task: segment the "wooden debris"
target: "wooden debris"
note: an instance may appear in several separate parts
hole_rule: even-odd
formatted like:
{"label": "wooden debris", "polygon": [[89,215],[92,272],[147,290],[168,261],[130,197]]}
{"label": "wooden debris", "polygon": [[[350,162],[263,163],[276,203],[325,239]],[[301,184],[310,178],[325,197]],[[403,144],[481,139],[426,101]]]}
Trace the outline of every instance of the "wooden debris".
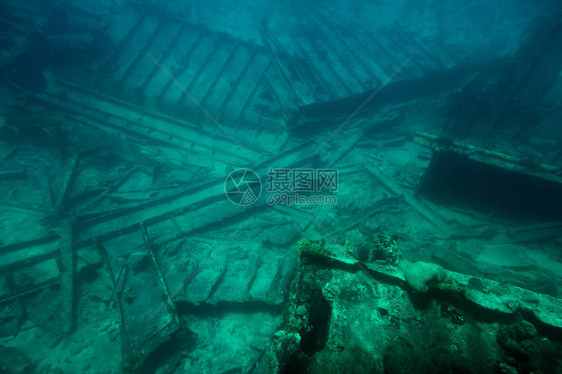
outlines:
{"label": "wooden debris", "polygon": [[22,179],[25,178],[25,170],[21,169],[4,169],[0,170],[0,180],[18,179]]}
{"label": "wooden debris", "polygon": [[[116,288],[115,295],[120,313],[122,370],[126,372],[135,372],[141,369],[148,356],[169,339],[170,335],[179,328],[179,323],[167,289],[152,252],[150,239],[143,224],[137,224],[136,231],[103,242],[108,263],[114,273],[121,273],[121,279],[115,281]],[[144,251],[137,251],[139,247],[145,247]],[[125,258],[127,263],[122,263]]]}
{"label": "wooden debris", "polygon": [[432,210],[411,194],[409,190],[400,186],[394,182],[375,167],[366,166],[365,169],[372,175],[394,196],[400,196],[429,222],[435,226],[440,232],[450,235],[454,232],[447,223]]}
{"label": "wooden debris", "polygon": [[[392,81],[383,86],[376,87],[361,93],[355,93],[347,97],[324,102],[318,102],[307,105],[300,106],[288,124],[289,130],[296,134],[314,134],[337,126],[352,114],[357,118],[369,115],[375,110],[386,104],[395,104],[418,98],[432,96],[453,90],[463,83],[466,71],[454,69],[429,74],[422,78],[415,78],[408,80]],[[375,90],[378,90],[377,94],[368,100]],[[358,108],[362,109],[356,113]],[[361,103],[365,103],[361,108]]]}
{"label": "wooden debris", "polygon": [[55,215],[60,216],[65,206],[68,196],[69,190],[75,176],[76,172],[76,165],[79,158],[79,154],[74,154],[71,158],[69,162],[69,166],[65,170],[65,171],[61,185],[60,193],[57,197],[55,205]]}
{"label": "wooden debris", "polygon": [[452,152],[456,154],[464,156],[468,159],[489,165],[509,170],[558,183],[562,183],[562,169],[553,165],[547,165],[528,158],[517,157],[496,151],[483,148],[458,141],[449,141],[438,136],[417,131],[414,141],[419,144],[427,147],[438,153]]}
{"label": "wooden debris", "polygon": [[345,133],[340,133],[338,136],[346,137],[345,138],[344,142],[339,146],[337,150],[326,155],[325,160],[325,165],[328,167],[334,167],[347,152],[361,139],[363,135],[363,131],[360,129],[354,129]]}
{"label": "wooden debris", "polygon": [[75,303],[74,298],[75,288],[74,284],[75,266],[75,258],[73,246],[73,222],[69,219],[61,222],[59,233],[61,240],[60,260],[61,272],[61,290],[63,303],[61,312],[62,332],[66,334],[71,333],[74,327],[74,311]]}
{"label": "wooden debris", "polygon": [[382,209],[390,206],[394,206],[406,202],[402,195],[400,196],[393,196],[381,199],[371,204],[365,208],[361,210],[358,214],[354,214],[348,219],[337,223],[326,230],[328,232],[334,235],[342,234],[347,232],[365,221],[374,214],[378,212]]}
{"label": "wooden debris", "polygon": [[151,243],[149,239],[147,230],[143,222],[140,222],[141,231],[143,236],[145,247],[151,259],[158,277],[163,292],[166,296],[169,307],[173,309],[173,305],[171,296],[166,284],[163,274],[159,266],[153,251]]}
{"label": "wooden debris", "polygon": [[83,210],[86,211],[90,211],[99,204],[110,194],[115,191],[128,180],[131,175],[139,169],[135,167],[130,167],[118,180],[105,190],[87,205]]}
{"label": "wooden debris", "polygon": [[502,239],[502,242],[517,243],[531,242],[536,243],[542,240],[554,238],[562,238],[562,222],[550,222],[548,223],[538,224],[514,227],[506,233],[509,239]]}

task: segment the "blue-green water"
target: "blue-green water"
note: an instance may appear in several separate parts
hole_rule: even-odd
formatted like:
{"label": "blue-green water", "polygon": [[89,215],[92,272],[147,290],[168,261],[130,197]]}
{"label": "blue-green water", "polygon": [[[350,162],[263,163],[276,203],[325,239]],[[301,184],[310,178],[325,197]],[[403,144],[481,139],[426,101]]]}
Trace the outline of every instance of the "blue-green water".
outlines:
{"label": "blue-green water", "polygon": [[555,1],[395,1],[329,0],[312,2],[188,1],[5,1],[0,1],[0,373],[485,373],[556,373],[562,370],[561,248],[562,244],[562,7]]}

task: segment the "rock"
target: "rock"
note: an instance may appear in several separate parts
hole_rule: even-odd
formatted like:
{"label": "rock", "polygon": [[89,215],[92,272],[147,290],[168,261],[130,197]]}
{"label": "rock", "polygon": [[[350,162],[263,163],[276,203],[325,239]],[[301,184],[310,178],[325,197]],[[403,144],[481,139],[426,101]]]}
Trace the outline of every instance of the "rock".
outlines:
{"label": "rock", "polygon": [[522,321],[518,324],[514,326],[514,331],[518,339],[531,339],[537,335],[537,331],[533,324],[529,322],[524,320],[525,321]]}
{"label": "rock", "polygon": [[407,283],[415,290],[421,292],[426,292],[429,288],[428,283],[435,281],[435,283],[443,281],[445,277],[445,271],[440,265],[431,263],[421,262],[414,263],[409,263],[405,265],[404,272]]}

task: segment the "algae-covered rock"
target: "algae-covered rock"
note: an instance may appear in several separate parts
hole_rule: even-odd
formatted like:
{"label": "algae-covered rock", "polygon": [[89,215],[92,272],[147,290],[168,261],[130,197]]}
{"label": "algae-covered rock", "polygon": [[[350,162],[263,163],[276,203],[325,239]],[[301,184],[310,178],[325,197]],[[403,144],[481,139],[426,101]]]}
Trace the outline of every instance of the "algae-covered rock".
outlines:
{"label": "algae-covered rock", "polygon": [[381,261],[379,262],[395,265],[399,263],[401,258],[401,251],[397,244],[397,234],[392,235],[385,233],[381,233],[374,238],[372,250],[371,255],[371,261]]}
{"label": "algae-covered rock", "polygon": [[502,325],[498,331],[498,341],[508,355],[516,359],[519,365],[528,363],[534,357],[536,358],[540,351],[540,346],[535,327],[530,322],[523,320],[507,325]]}
{"label": "algae-covered rock", "polygon": [[322,238],[320,241],[312,241],[305,238],[301,238],[298,243],[298,253],[300,257],[307,255],[330,257],[333,253],[325,246],[325,242]]}
{"label": "algae-covered rock", "polygon": [[409,286],[415,290],[421,292],[425,292],[428,290],[431,283],[437,284],[445,279],[446,274],[444,270],[440,265],[431,263],[421,262],[414,263],[409,263],[404,266],[404,271],[406,280]]}
{"label": "algae-covered rock", "polygon": [[452,279],[447,277],[442,281],[438,282],[436,286],[439,290],[447,294],[460,294],[464,292],[464,288]]}

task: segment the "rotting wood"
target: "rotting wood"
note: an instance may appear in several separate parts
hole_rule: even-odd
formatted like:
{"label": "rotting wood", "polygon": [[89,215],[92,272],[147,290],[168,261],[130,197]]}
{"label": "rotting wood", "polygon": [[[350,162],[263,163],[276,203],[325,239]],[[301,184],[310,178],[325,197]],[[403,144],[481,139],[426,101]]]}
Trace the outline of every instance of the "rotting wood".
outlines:
{"label": "rotting wood", "polygon": [[442,233],[449,235],[453,234],[454,230],[451,229],[449,224],[445,222],[444,218],[439,217],[437,213],[433,211],[419,200],[412,195],[409,190],[403,188],[386,176],[379,170],[375,167],[366,166],[365,169],[374,177],[390,192],[394,195],[403,197],[405,201],[419,213],[430,223]]}
{"label": "rotting wood", "polygon": [[[339,87],[344,91],[344,95],[351,95],[355,92],[350,87],[347,82],[336,69],[333,64],[329,61],[324,61],[324,67],[328,69],[333,77],[334,77],[339,84]],[[313,38],[308,38],[307,40],[310,45],[312,50],[318,55],[322,55],[326,51],[323,51],[324,45],[317,40]],[[309,34],[314,35],[314,30],[306,30]],[[329,52],[326,56],[330,56]]]}
{"label": "rotting wood", "polygon": [[25,178],[25,170],[23,169],[3,169],[5,170],[0,170],[0,179],[2,180],[21,179]]}
{"label": "rotting wood", "polygon": [[358,213],[354,214],[349,218],[337,223],[326,230],[328,232],[333,235],[339,235],[350,231],[350,230],[364,222],[373,215],[382,209],[390,206],[394,206],[405,203],[403,196],[391,196],[379,200],[372,203],[365,208],[360,210]]}
{"label": "rotting wood", "polygon": [[[350,61],[346,61],[344,57],[350,55],[351,51],[348,50],[344,56],[340,53],[337,54],[338,60],[340,64],[345,70],[348,76],[352,77],[361,88],[362,90],[369,89],[364,79],[360,78],[355,70],[355,66],[350,66]],[[329,46],[331,50],[335,50],[340,51],[347,48],[347,46],[345,43],[343,48],[334,45],[332,33],[326,31],[324,27],[324,23],[317,21],[312,21],[315,23],[312,23],[315,28],[315,34],[322,37],[324,39],[324,43]],[[333,26],[330,24],[326,26]]]}
{"label": "rotting wood", "polygon": [[133,60],[126,69],[123,74],[119,79],[118,84],[119,86],[123,87],[125,82],[135,67],[139,62],[145,55],[149,49],[153,41],[157,38],[161,31],[164,27],[165,23],[160,21],[152,33],[149,38],[138,52],[138,53]]}
{"label": "rotting wood", "polygon": [[548,165],[526,157],[515,157],[505,153],[487,149],[458,141],[451,141],[443,139],[438,136],[421,132],[417,132],[414,139],[415,142],[432,150],[439,153],[450,152],[464,156],[471,160],[521,173],[557,183],[562,183],[562,170],[558,166]]}
{"label": "rotting wood", "polygon": [[[78,235],[82,238],[90,238],[94,235],[101,235],[106,238],[118,236],[122,233],[134,231],[137,223],[143,220],[146,226],[195,211],[198,209],[209,208],[212,212],[215,202],[226,202],[223,186],[224,182],[222,178],[186,189],[178,193],[129,208],[122,209],[112,212],[90,216],[82,216],[79,220],[79,225]],[[310,154],[315,142],[309,141],[289,150],[258,165],[252,169],[260,175],[265,175],[268,168],[274,162],[284,164],[289,167],[295,164],[303,165],[303,160]],[[244,212],[226,205],[224,213],[229,215],[234,214],[243,214]],[[210,214],[214,217],[217,214]]]}
{"label": "rotting wood", "polygon": [[242,119],[243,116],[245,112],[249,106],[257,90],[265,77],[267,71],[271,66],[273,63],[271,59],[270,59],[260,75],[259,79],[257,79],[252,90],[251,90],[249,95],[244,103],[241,108],[238,114],[238,119]]}
{"label": "rotting wood", "polygon": [[[449,70],[435,72],[422,77],[405,80],[394,80],[385,82],[384,84],[367,91],[325,102],[318,102],[308,105],[300,106],[288,124],[289,130],[296,134],[304,134],[308,135],[327,130],[341,123],[352,114],[357,118],[364,117],[372,114],[374,110],[388,104],[397,104],[406,102],[411,100],[434,96],[449,92],[466,83],[466,69],[451,69]],[[360,103],[364,103],[359,110]],[[369,97],[375,92],[375,96]]]}
{"label": "rotting wood", "polygon": [[218,48],[221,43],[221,39],[217,38],[214,43],[209,54],[205,58],[187,85],[182,89],[178,103],[179,105],[183,105],[186,99],[190,93],[193,86],[200,77],[202,73],[216,53],[218,52],[219,48]]}
{"label": "rotting wood", "polygon": [[230,101],[234,93],[238,88],[241,81],[252,64],[258,52],[257,46],[256,46],[250,50],[250,54],[244,66],[235,80],[231,83],[229,91],[225,98],[220,105],[217,111],[221,119],[223,116],[225,107]]}
{"label": "rotting wood", "polygon": [[316,101],[318,94],[328,96],[322,99],[332,99],[336,97],[336,93],[331,85],[323,79],[322,75],[317,70],[308,54],[307,50],[302,46],[298,37],[293,32],[292,38],[300,54],[300,58],[295,58],[295,62],[305,80],[310,82],[308,86],[314,87],[311,91]]}
{"label": "rotting wood", "polygon": [[[250,154],[246,156],[246,152],[239,152],[237,145],[233,144],[231,139],[219,133],[215,135],[209,132],[199,130],[190,124],[164,116],[145,111],[137,107],[121,106],[121,102],[107,101],[101,96],[101,101],[87,95],[81,95],[76,92],[68,92],[64,101],[59,100],[55,97],[44,97],[38,98],[46,104],[62,110],[64,114],[81,121],[84,125],[105,131],[117,132],[133,140],[137,139],[147,141],[151,144],[161,144],[169,147],[203,154],[211,158],[217,158],[212,154],[213,145],[218,143],[222,152],[226,153],[239,163],[244,164],[257,157],[256,152],[269,154],[263,147],[238,136],[237,140]],[[138,117],[141,113],[145,116],[149,116],[152,121],[146,121]],[[201,148],[197,151],[193,150],[194,145]],[[103,112],[100,108],[104,108]]]}
{"label": "rotting wood", "polygon": [[[371,83],[379,84],[377,77],[372,75],[372,70],[364,60],[360,58],[351,46],[346,38],[343,37],[340,25],[334,20],[329,18],[322,10],[315,7],[315,16],[319,18],[318,23],[329,25],[332,30],[335,30],[330,34],[334,34],[347,51],[348,54],[353,57],[356,62],[360,65],[363,70],[373,81]],[[355,37],[355,33],[352,33],[349,36]],[[362,46],[361,51],[366,49]]]}
{"label": "rotting wood", "polygon": [[327,156],[324,164],[328,167],[334,167],[356,143],[361,139],[363,135],[363,131],[360,129],[353,129],[347,133],[341,134],[341,132],[339,136],[346,136],[345,140],[335,152],[330,152]]}
{"label": "rotting wood", "polygon": [[305,56],[306,54],[300,45],[298,39],[293,35],[293,41],[296,47],[300,50],[298,56],[294,56],[289,53],[286,47],[276,38],[270,38],[269,40],[272,44],[272,46],[280,56],[284,56],[287,66],[287,71],[298,74],[298,77],[292,76],[292,80],[298,82],[300,79],[313,97],[304,99],[307,93],[306,90],[299,93],[303,102],[307,103],[313,101],[317,95],[320,82],[313,83],[318,79],[318,73],[310,66],[311,60]]}
{"label": "rotting wood", "polygon": [[162,272],[156,258],[152,248],[151,242],[148,235],[148,232],[143,222],[141,220],[140,224],[141,232],[143,236],[143,240],[145,244],[145,247],[151,259],[158,277],[163,293],[165,294],[170,308],[173,308],[173,303],[166,283]]}
{"label": "rotting wood", "polygon": [[[222,77],[225,70],[228,66],[232,60],[234,56],[238,51],[241,43],[237,42],[232,48],[229,53],[227,57],[223,62],[221,67],[210,84],[205,91],[204,96],[198,101],[203,107],[207,99],[210,96],[221,77]],[[203,114],[202,112],[199,117],[195,122],[198,123],[202,120]]]}
{"label": "rotting wood", "polygon": [[[75,239],[74,244],[70,239],[71,235],[67,230],[65,242],[73,245],[73,250],[90,247],[93,243],[98,250],[106,245],[106,241],[119,240],[130,232],[138,232],[140,221],[143,221],[143,225],[146,229],[151,225],[162,221],[170,217],[176,217],[185,213],[201,215],[210,218],[192,227],[187,231],[180,233],[181,238],[197,229],[198,230],[215,227],[216,221],[235,216],[249,214],[247,209],[240,210],[240,208],[226,201],[222,188],[223,180],[221,179],[181,193],[166,197],[156,202],[156,206],[164,204],[159,214],[148,214],[147,219],[140,219],[145,216],[139,213],[143,211],[150,213],[154,210],[154,202],[123,211],[119,210],[96,215],[97,219],[93,221],[84,221],[75,225],[74,230]],[[277,162],[290,166],[294,164],[302,165],[302,160],[308,156],[315,144],[312,140],[299,145],[276,156],[258,165],[253,169],[263,174],[272,162]],[[197,203],[178,208],[178,199],[199,189],[203,192],[216,183],[221,186],[220,193],[216,198],[209,199],[208,193],[201,196]],[[4,247],[2,252],[9,253],[20,250],[31,249],[38,245],[51,243],[56,244],[59,239],[55,234],[51,236],[24,243],[19,243]],[[20,290],[15,294],[0,297],[0,302],[31,294],[51,285],[61,283],[61,279],[57,278],[44,284],[39,284],[30,289]],[[306,221],[307,228],[314,219],[311,215],[293,208],[275,207],[276,209],[287,210],[292,215],[301,215]],[[100,255],[102,261],[115,273],[113,267],[119,262],[108,258],[114,256],[106,253],[105,248]],[[91,235],[90,225],[97,225],[96,221],[102,222],[109,218],[108,223],[93,230],[101,235]],[[71,289],[70,279],[65,278],[67,290]],[[71,247],[66,244],[66,257],[70,254]],[[129,281],[112,283],[123,283],[123,289]],[[223,201],[222,206],[217,206],[217,201]],[[181,218],[192,220],[189,216]],[[118,291],[122,287],[118,284]],[[222,213],[217,215],[217,210]],[[65,276],[68,277],[68,271]],[[196,213],[194,209],[198,209]]]}
{"label": "rotting wood", "polygon": [[75,257],[73,245],[73,227],[74,223],[72,219],[69,219],[61,221],[59,231],[58,233],[61,238],[60,263],[61,268],[60,270],[62,301],[61,320],[62,332],[68,334],[72,332],[74,327],[74,312],[75,302],[74,298],[75,288],[74,282],[75,268]]}
{"label": "rotting wood", "polygon": [[[159,347],[169,339],[170,335],[178,329],[179,323],[175,310],[168,301],[165,286],[161,281],[161,277],[151,255],[150,241],[141,224],[137,222],[136,231],[111,239],[103,241],[103,245],[106,249],[109,263],[113,269],[123,269],[121,280],[117,282],[117,288],[114,296],[119,307],[122,366],[123,372],[139,372],[147,358]],[[131,267],[132,271],[127,271],[127,267]],[[145,250],[137,251],[144,246]],[[103,238],[95,238],[101,241]]]}
{"label": "rotting wood", "polygon": [[126,46],[136,33],[147,18],[148,14],[147,12],[143,12],[139,17],[132,28],[129,31],[125,37],[109,57],[104,65],[100,68],[100,72],[107,72],[112,66],[115,62],[115,59],[119,56]]}
{"label": "rotting wood", "polygon": [[267,28],[263,27],[260,30],[266,48],[270,57],[283,79],[288,85],[293,96],[298,102],[302,102],[301,98],[294,89],[294,88],[284,69],[284,64],[280,61],[280,57],[273,47],[278,42],[272,42],[276,39],[265,29]]}
{"label": "rotting wood", "polygon": [[14,291],[6,295],[0,296],[0,305],[14,301],[34,294],[46,289],[58,286],[60,285],[60,279],[56,278],[57,279],[53,279],[20,289]]}
{"label": "rotting wood", "polygon": [[115,191],[126,182],[133,173],[139,170],[137,167],[132,166],[114,183],[100,194],[85,207],[82,211],[90,211],[94,208],[100,203],[110,194]]}
{"label": "rotting wood", "polygon": [[[184,56],[176,68],[173,68],[171,72],[172,76],[177,76],[178,73],[180,73],[183,67],[187,62],[191,56],[193,52],[198,46],[200,44],[203,37],[204,33],[203,31],[199,31],[197,37]],[[164,98],[171,86],[175,83],[173,79],[169,79],[164,86],[160,93],[157,97],[157,102],[162,103],[164,102]]]}
{"label": "rotting wood", "polygon": [[[183,34],[186,30],[186,25],[182,22],[178,28],[176,33],[171,40],[169,44],[158,59],[159,63],[163,63],[171,55],[173,48],[177,43]],[[144,93],[146,89],[153,79],[159,70],[159,65],[155,64],[150,72],[147,76],[144,81],[140,87],[140,91]]]}
{"label": "rotting wood", "polygon": [[60,193],[57,198],[55,208],[55,215],[60,216],[64,209],[67,201],[70,187],[72,184],[76,174],[77,167],[77,163],[80,157],[80,154],[76,153],[70,158],[69,165],[65,170],[64,177],[61,183]]}
{"label": "rotting wood", "polygon": [[499,240],[499,242],[506,243],[520,243],[529,242],[536,243],[542,240],[557,238],[562,238],[562,222],[550,222],[546,223],[515,227],[506,232],[509,239],[503,238]]}
{"label": "rotting wood", "polygon": [[284,105],[275,89],[274,85],[272,84],[266,74],[264,77],[264,80],[268,88],[268,92],[272,95],[275,101],[280,108],[282,112],[282,116],[285,120],[289,119],[288,109]]}

